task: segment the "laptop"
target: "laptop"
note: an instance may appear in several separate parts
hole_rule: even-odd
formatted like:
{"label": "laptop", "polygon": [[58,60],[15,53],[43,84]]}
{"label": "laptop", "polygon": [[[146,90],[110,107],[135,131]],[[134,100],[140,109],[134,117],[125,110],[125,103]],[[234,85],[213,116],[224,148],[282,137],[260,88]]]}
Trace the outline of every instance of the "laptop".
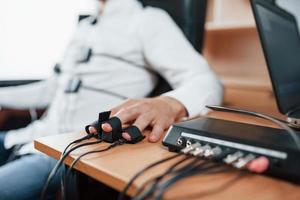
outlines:
{"label": "laptop", "polygon": [[255,19],[263,50],[272,84],[273,90],[275,95],[278,108],[281,113],[287,116],[287,120],[290,125],[297,128],[300,128],[300,39],[298,26],[295,17],[287,11],[279,7],[274,0],[251,0],[251,3]]}

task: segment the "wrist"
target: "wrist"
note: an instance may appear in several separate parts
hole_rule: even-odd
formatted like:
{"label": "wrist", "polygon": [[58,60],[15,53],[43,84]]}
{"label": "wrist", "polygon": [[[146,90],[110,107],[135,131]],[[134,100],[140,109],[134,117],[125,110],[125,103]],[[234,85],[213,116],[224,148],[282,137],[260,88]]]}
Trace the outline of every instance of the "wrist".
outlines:
{"label": "wrist", "polygon": [[174,114],[176,122],[177,121],[182,119],[183,118],[188,116],[188,113],[185,107],[181,102],[176,99],[172,97],[166,96],[160,96],[156,98],[158,98],[163,101],[167,103],[171,108],[171,109]]}

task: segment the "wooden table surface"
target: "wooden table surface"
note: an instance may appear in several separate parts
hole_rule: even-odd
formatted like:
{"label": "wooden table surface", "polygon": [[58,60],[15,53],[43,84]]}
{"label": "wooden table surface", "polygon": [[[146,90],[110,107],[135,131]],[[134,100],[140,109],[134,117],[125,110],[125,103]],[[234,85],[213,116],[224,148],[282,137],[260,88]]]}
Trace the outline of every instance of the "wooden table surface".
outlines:
{"label": "wooden table surface", "polygon": [[[247,173],[241,177],[238,171],[224,173],[195,176],[179,182],[166,192],[164,199],[197,199],[230,200],[235,199],[248,200],[267,200],[300,199],[300,186],[284,181],[264,176]],[[173,154],[166,149],[161,143],[152,144],[144,140],[143,142],[133,145],[128,144],[117,147],[107,152],[89,155],[81,159],[74,168],[85,174],[120,191],[124,188],[126,184],[135,173],[151,163],[164,158]],[[68,143],[83,136],[85,133],[72,133],[68,134],[63,134],[41,138],[35,141],[35,148],[44,153],[56,159],[60,157],[62,151]],[[218,118],[263,125],[271,125],[270,123],[257,119],[233,114],[221,113],[211,113],[210,117]],[[129,192],[131,194],[148,179],[161,173],[169,167],[175,160],[174,161],[161,165],[149,171],[137,180]],[[70,164],[78,155],[91,150],[101,149],[109,144],[98,144],[80,149],[75,151],[66,159],[65,163]]]}

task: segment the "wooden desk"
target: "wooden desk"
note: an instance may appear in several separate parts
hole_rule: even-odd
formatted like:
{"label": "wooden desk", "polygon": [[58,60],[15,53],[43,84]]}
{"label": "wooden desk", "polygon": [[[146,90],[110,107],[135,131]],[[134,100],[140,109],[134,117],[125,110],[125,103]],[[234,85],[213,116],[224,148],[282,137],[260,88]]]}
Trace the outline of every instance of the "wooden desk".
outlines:
{"label": "wooden desk", "polygon": [[[265,200],[300,199],[300,187],[291,183],[270,178],[263,176],[251,174],[246,175],[230,184],[227,183],[237,176],[238,172],[227,173],[208,175],[196,176],[180,182],[170,189],[165,196],[166,199],[197,199],[230,200],[234,199],[253,200]],[[135,145],[125,145],[115,148],[110,151],[102,153],[90,155],[78,162],[75,168],[85,174],[120,191],[124,188],[126,184],[135,173],[149,164],[172,154],[160,143],[152,144],[144,140],[143,142]],[[72,141],[84,135],[84,133],[74,133],[72,134],[64,134],[42,138],[35,141],[35,148],[54,158],[58,159],[65,146]],[[271,124],[254,118],[231,114],[217,113],[211,113],[211,117],[228,119],[243,122],[247,121],[256,124],[264,124],[271,125]],[[145,181],[152,177],[161,173],[175,161],[156,167],[147,173],[135,182],[134,186],[130,191],[130,195]],[[65,162],[69,164],[80,154],[92,150],[99,149],[107,145],[106,143],[87,147],[77,150],[68,157]],[[225,185],[229,186],[224,189],[219,188]]]}

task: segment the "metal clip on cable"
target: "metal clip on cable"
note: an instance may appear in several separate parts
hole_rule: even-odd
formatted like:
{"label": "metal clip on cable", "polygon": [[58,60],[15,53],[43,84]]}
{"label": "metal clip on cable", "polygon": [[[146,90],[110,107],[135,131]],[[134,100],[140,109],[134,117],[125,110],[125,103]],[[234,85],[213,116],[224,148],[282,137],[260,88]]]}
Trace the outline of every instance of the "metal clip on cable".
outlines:
{"label": "metal clip on cable", "polygon": [[194,156],[196,156],[200,157],[204,155],[205,151],[211,148],[210,146],[206,144],[206,145],[195,148],[195,150],[190,153]]}
{"label": "metal clip on cable", "polygon": [[218,146],[213,148],[208,149],[204,152],[204,156],[207,158],[212,158],[210,157],[218,156],[220,153],[221,155],[222,149]]}
{"label": "metal clip on cable", "polygon": [[180,151],[182,152],[180,153],[187,154],[194,150],[198,147],[201,147],[201,144],[197,142],[195,143],[194,143],[189,146],[188,146]]}
{"label": "metal clip on cable", "polygon": [[244,157],[239,158],[238,161],[233,164],[234,167],[239,169],[243,169],[247,164],[256,158],[256,156],[252,154],[249,154]]}
{"label": "metal clip on cable", "polygon": [[233,154],[231,154],[227,155],[227,156],[224,160],[225,163],[227,164],[231,164],[235,162],[244,155],[242,152],[238,151]]}

